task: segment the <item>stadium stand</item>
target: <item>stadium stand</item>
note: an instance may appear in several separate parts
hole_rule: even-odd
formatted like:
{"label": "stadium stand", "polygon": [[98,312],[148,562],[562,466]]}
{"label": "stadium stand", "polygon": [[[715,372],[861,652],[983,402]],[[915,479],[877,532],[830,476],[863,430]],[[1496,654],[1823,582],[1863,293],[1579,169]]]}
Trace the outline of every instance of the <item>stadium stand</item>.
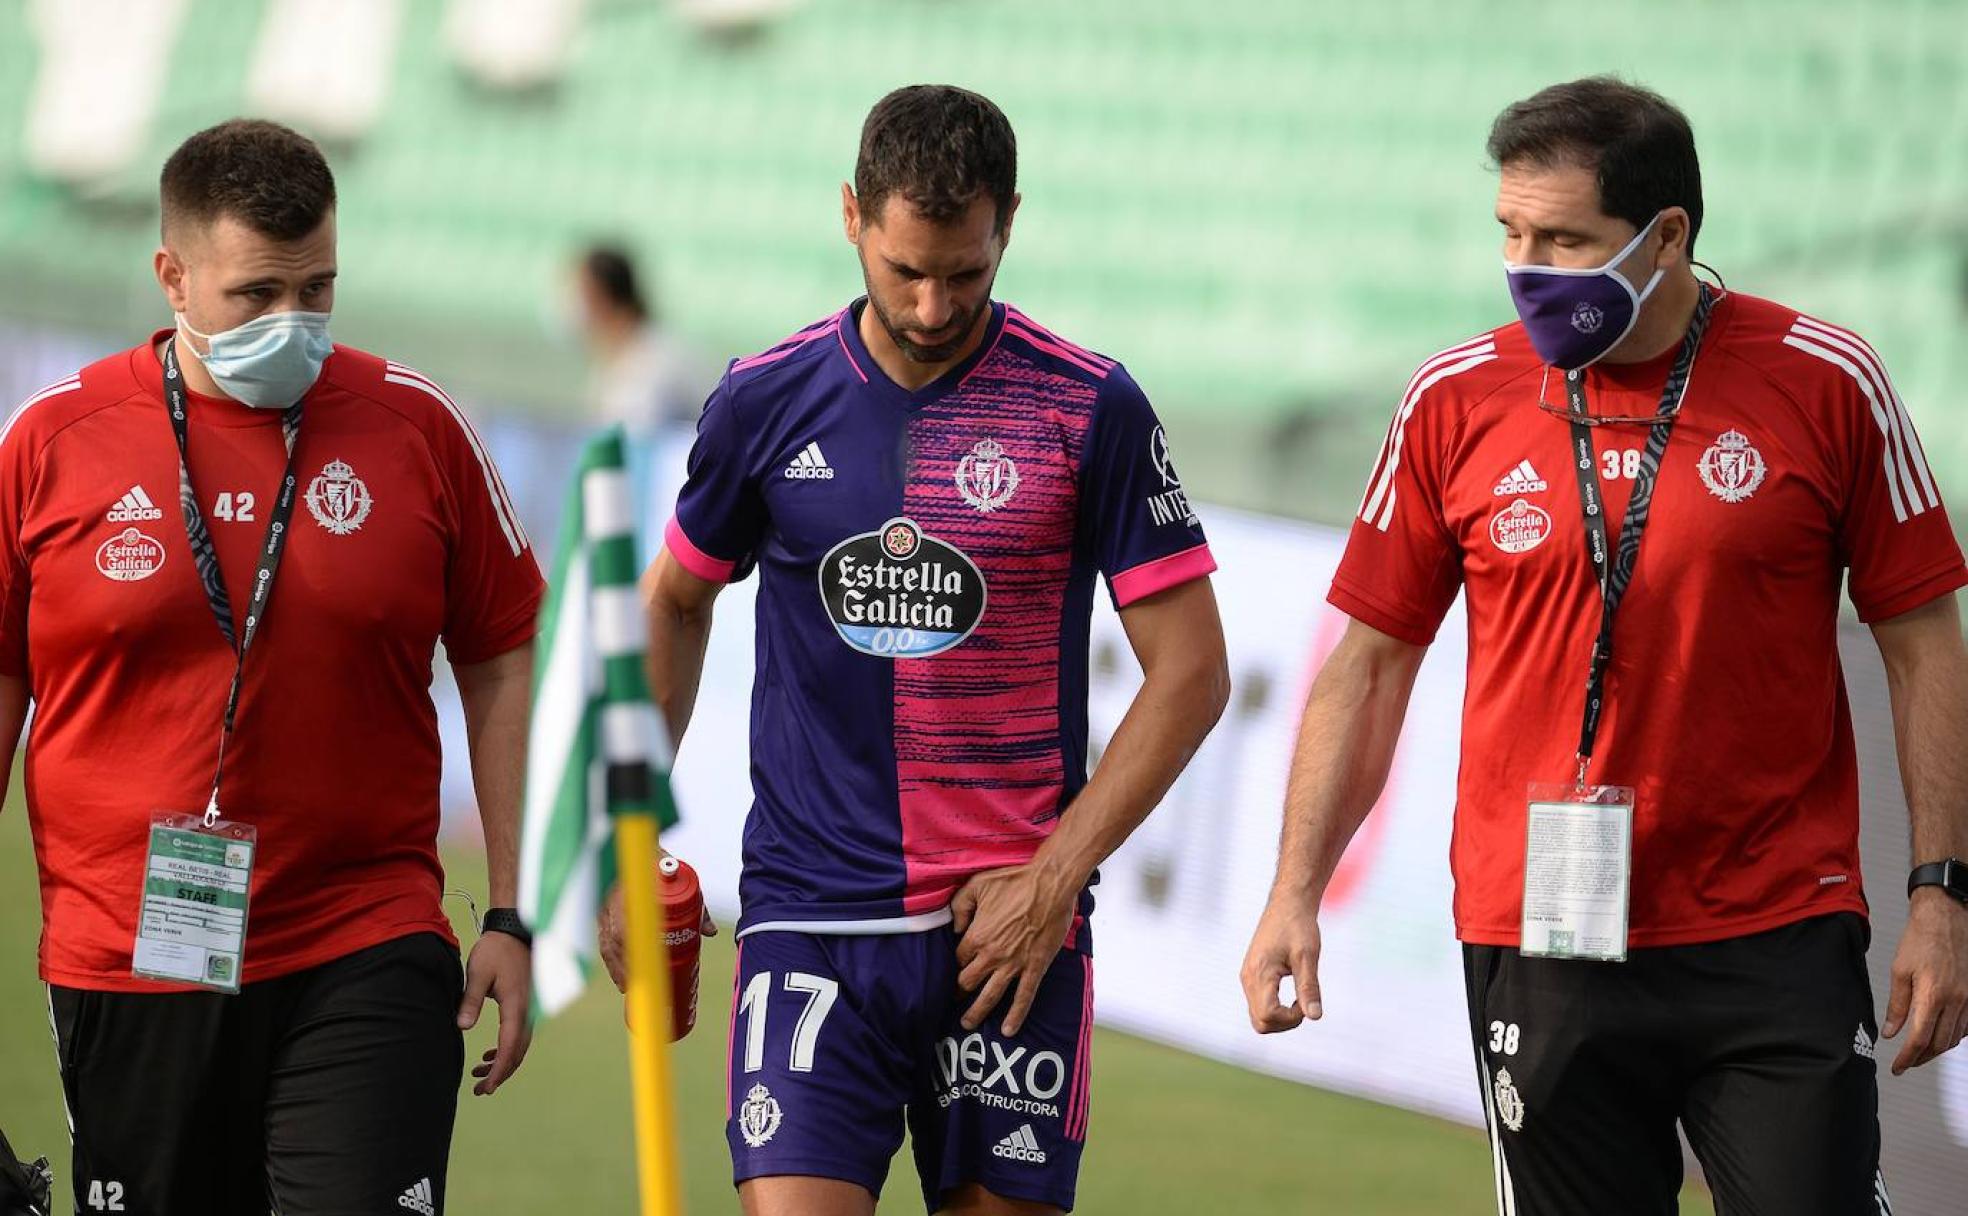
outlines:
{"label": "stadium stand", "polygon": [[[905,0],[814,0],[744,42],[710,41],[671,7],[648,0],[590,2],[560,79],[502,92],[460,66],[444,35],[444,5],[407,0],[392,42],[386,95],[372,128],[335,144],[343,197],[341,333],[358,342],[387,337],[462,390],[546,412],[569,406],[570,355],[543,347],[540,308],[569,250],[594,233],[624,234],[656,257],[660,294],[682,330],[711,351],[746,351],[835,306],[855,284],[834,201],[868,103],[893,84],[948,79],[990,92],[1019,124],[1026,200],[1000,290],[1066,333],[1127,360],[1183,435],[1189,481],[1217,500],[1336,520],[1346,517],[1395,392],[1418,356],[1508,318],[1481,142],[1497,108],[1550,80],[1619,64],[1685,105],[1703,142],[1710,212],[1699,252],[1738,288],[1777,296],[1867,333],[1886,355],[1957,498],[1968,491],[1968,418],[1956,387],[1968,379],[1968,92],[1958,71],[1968,7],[1945,0],[1732,0],[1723,39],[1710,0],[1559,8],[1543,2],[1308,4],[1295,0],[1006,0],[986,7]],[[80,189],[29,172],[23,131],[37,76],[32,4],[0,5],[0,318],[130,330],[156,318],[147,272],[154,165],[186,131],[250,108],[259,0],[189,0],[142,150],[120,171]]]}

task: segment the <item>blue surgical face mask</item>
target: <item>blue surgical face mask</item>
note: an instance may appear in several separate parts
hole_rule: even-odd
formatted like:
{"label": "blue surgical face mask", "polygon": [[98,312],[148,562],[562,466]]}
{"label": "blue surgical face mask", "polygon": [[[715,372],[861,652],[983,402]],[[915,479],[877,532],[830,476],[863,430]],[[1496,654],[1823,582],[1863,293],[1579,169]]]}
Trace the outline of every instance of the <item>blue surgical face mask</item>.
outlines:
{"label": "blue surgical face mask", "polygon": [[193,351],[220,389],[230,397],[252,407],[283,409],[299,401],[316,382],[333,347],[328,331],[330,313],[293,311],[266,314],[227,331],[206,335],[192,327],[182,313],[175,317],[180,330],[207,343],[208,353]]}

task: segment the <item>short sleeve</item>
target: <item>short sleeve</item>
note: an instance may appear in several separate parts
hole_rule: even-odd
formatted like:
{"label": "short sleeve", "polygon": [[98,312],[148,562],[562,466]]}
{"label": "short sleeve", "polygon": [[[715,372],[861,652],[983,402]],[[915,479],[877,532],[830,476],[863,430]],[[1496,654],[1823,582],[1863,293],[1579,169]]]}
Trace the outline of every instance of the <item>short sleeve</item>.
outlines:
{"label": "short sleeve", "polygon": [[1156,593],[1210,574],[1216,567],[1199,520],[1180,481],[1165,432],[1146,397],[1125,370],[1116,364],[1104,379],[1083,448],[1081,475],[1083,514],[1095,562],[1107,579],[1116,608],[1123,608]]}
{"label": "short sleeve", "polygon": [[29,674],[27,628],[30,593],[30,568],[21,539],[28,492],[33,478],[33,445],[23,428],[14,427],[11,420],[0,436],[0,674],[25,680]]}
{"label": "short sleeve", "polygon": [[1968,570],[1912,418],[1888,377],[1883,363],[1868,344],[1841,333],[1839,350],[1849,374],[1834,378],[1834,416],[1842,433],[1844,490],[1839,528],[1839,550],[1850,571],[1849,594],[1862,620],[1868,623],[1892,619],[1967,585]]}
{"label": "short sleeve", "polygon": [[447,493],[455,508],[450,512],[453,529],[446,580],[446,607],[443,637],[448,657],[454,665],[483,662],[521,646],[534,638],[544,585],[530,541],[489,451],[461,411],[451,410],[433,423],[433,449]]}
{"label": "short sleeve", "polygon": [[710,582],[730,582],[748,573],[764,534],[767,516],[756,479],[752,474],[749,448],[728,375],[707,400],[698,421],[697,436],[689,457],[687,475],[665,536],[665,547],[687,571]]}
{"label": "short sleeve", "polygon": [[1431,645],[1461,586],[1461,553],[1444,519],[1441,418],[1423,397],[1410,397],[1396,416],[1372,473],[1328,598],[1341,611],[1383,633],[1415,645]]}

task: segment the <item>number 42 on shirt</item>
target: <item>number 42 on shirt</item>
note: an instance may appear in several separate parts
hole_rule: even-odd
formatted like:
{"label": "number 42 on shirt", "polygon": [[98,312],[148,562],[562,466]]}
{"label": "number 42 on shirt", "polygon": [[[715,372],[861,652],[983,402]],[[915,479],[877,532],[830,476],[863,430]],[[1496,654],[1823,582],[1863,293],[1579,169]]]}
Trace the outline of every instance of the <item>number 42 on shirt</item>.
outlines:
{"label": "number 42 on shirt", "polygon": [[257,503],[256,495],[249,491],[225,491],[218,494],[209,514],[213,519],[226,522],[254,522],[257,518],[255,511]]}

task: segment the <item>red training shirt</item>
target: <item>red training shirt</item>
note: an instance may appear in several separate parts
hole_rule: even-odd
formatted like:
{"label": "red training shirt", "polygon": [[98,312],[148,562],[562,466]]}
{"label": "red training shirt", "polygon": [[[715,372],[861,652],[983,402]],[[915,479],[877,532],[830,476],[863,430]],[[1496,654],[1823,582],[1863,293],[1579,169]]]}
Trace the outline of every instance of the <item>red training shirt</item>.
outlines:
{"label": "red training shirt", "polygon": [[[1968,571],[1910,420],[1878,357],[1862,339],[1766,300],[1726,293],[1716,304],[1661,471],[1633,582],[1619,614],[1605,719],[1589,781],[1636,787],[1629,941],[1640,948],[1743,936],[1828,912],[1866,910],[1859,867],[1857,754],[1836,643],[1841,580],[1867,623],[1902,615],[1968,584]],[[1573,780],[1588,661],[1603,605],[1590,563],[1568,424],[1538,407],[1566,403],[1562,371],[1546,372],[1516,322],[1425,361],[1405,393],[1330,593],[1331,603],[1367,625],[1417,645],[1430,643],[1459,588],[1467,588],[1470,652],[1452,856],[1458,935],[1468,943],[1518,945],[1529,784]],[[1679,347],[1641,365],[1597,365],[1586,373],[1589,407],[1599,415],[1652,417]],[[1616,544],[1648,425],[1594,428],[1608,525]]]}
{"label": "red training shirt", "polygon": [[[296,454],[301,491],[272,598],[251,652],[227,771],[221,813],[259,829],[242,980],[263,981],[422,930],[451,935],[440,904],[438,723],[429,691],[435,645],[441,636],[453,664],[479,663],[531,639],[543,582],[510,500],[480,440],[451,399],[423,376],[358,350],[337,346],[307,402]],[[105,359],[30,398],[0,433],[0,672],[28,679],[35,707],[27,748],[26,797],[39,865],[44,920],[40,975],[56,985],[111,991],[170,990],[129,974],[152,814],[204,811],[234,662],[196,573],[178,501],[179,466],[155,346],[151,343]],[[192,394],[188,444],[193,485],[215,544],[239,629],[286,459],[280,411]]]}

